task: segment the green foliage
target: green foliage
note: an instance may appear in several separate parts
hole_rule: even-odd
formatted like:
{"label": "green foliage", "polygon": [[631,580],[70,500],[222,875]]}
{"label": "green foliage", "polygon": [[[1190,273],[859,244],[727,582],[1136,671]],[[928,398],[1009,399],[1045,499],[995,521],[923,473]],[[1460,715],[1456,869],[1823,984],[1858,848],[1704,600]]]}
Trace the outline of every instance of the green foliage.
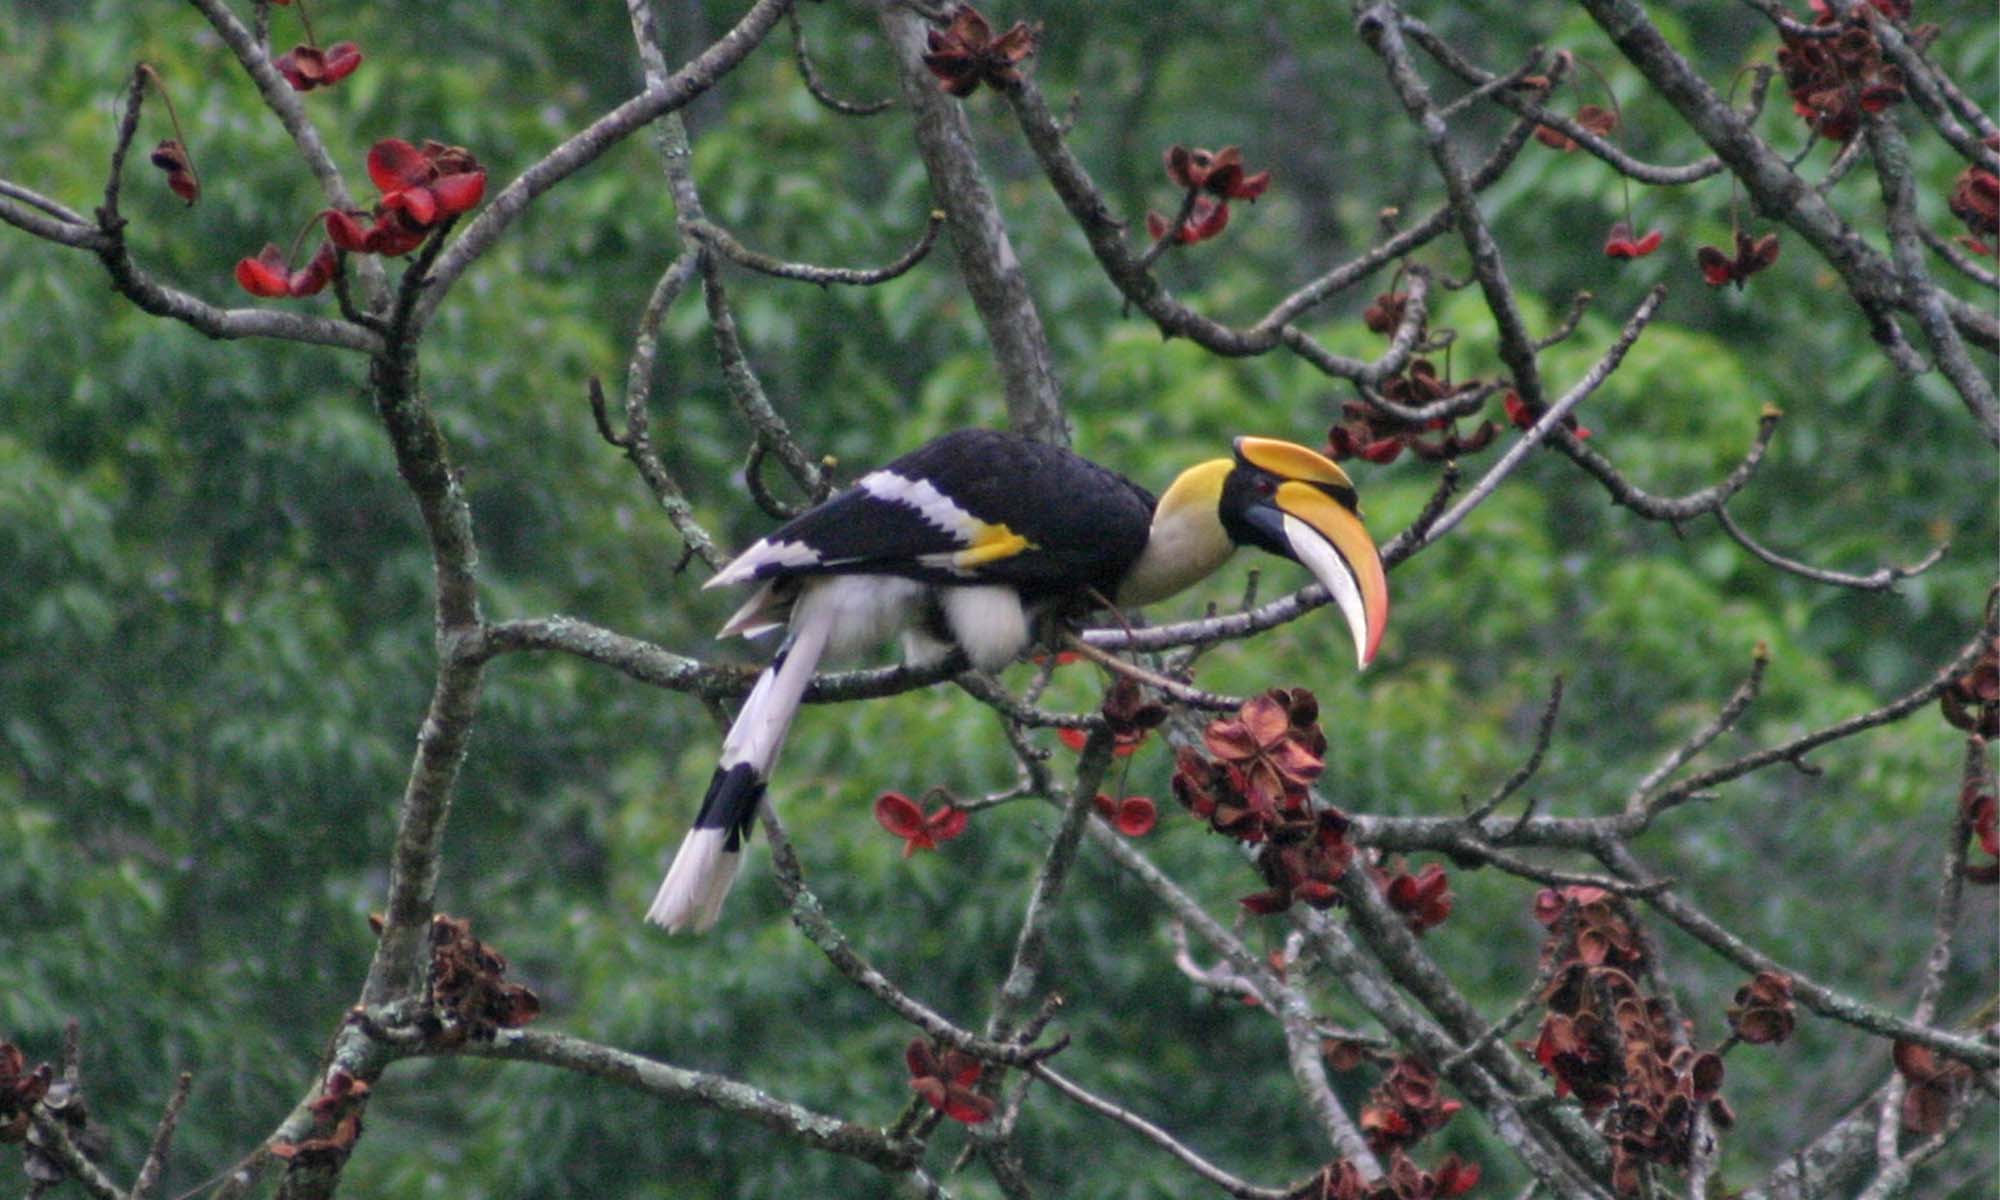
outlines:
{"label": "green foliage", "polygon": [[[197,1073],[168,1195],[229,1164],[291,1107],[365,968],[395,810],[431,677],[430,557],[351,358],[324,350],[205,340],[118,301],[89,258],[8,232],[0,238],[0,936],[0,1034],[53,1058],[65,1016],[81,1018],[90,1084],[118,1163],[134,1163],[173,1071]],[[1670,746],[1703,725],[1767,643],[1766,696],[1718,754],[1769,744],[1916,686],[1972,629],[1993,573],[1995,461],[1935,379],[1895,379],[1815,256],[1795,245],[1744,293],[1699,284],[1693,247],[1728,236],[1728,181],[1634,192],[1641,225],[1670,231],[1659,256],[1620,267],[1597,251],[1623,200],[1599,163],[1534,147],[1486,199],[1534,330],[1551,328],[1579,288],[1598,297],[1575,336],[1542,360],[1553,388],[1580,376],[1654,281],[1671,284],[1666,313],[1580,415],[1598,449],[1661,495],[1707,486],[1739,460],[1767,403],[1788,414],[1767,463],[1731,512],[1775,548],[1840,570],[1911,561],[1949,537],[1944,564],[1884,597],[1837,591],[1765,569],[1705,520],[1678,531],[1634,518],[1564,461],[1536,460],[1453,535],[1394,574],[1395,616],[1380,665],[1357,679],[1340,623],[1315,617],[1207,655],[1199,678],[1215,690],[1313,687],[1334,741],[1327,794],[1351,810],[1439,814],[1487,793],[1523,759],[1553,675],[1570,696],[1535,793],[1546,812],[1607,813]],[[439,893],[543,995],[550,1025],[754,1083],[823,1111],[887,1123],[906,1099],[902,1027],[838,977],[784,921],[760,846],[716,934],[671,942],[638,919],[713,763],[717,734],[701,704],[569,659],[534,655],[494,667],[460,788]],[[708,640],[730,603],[677,574],[678,540],[582,404],[591,373],[618,394],[637,313],[678,246],[656,155],[641,136],[544,198],[461,284],[424,348],[423,373],[472,497],[489,615],[569,613],[703,657],[754,654]],[[1320,4],[1158,6],[1122,1],[1051,11],[1039,73],[1052,97],[1082,91],[1077,148],[1128,221],[1175,202],[1156,164],[1165,144],[1240,145],[1279,182],[1216,243],[1168,257],[1163,277],[1201,309],[1241,322],[1373,238],[1381,208],[1424,214],[1440,195],[1370,56]],[[822,899],[888,973],[966,1024],[982,1023],[1053,817],[1021,803],[986,814],[944,852],[904,862],[866,813],[880,790],[1002,791],[1014,770],[989,710],[946,689],[803,713],[775,788]],[[1815,757],[1824,777],[1761,775],[1665,821],[1642,850],[1757,945],[1876,1001],[1904,1004],[1955,788],[1956,736],[1928,714]],[[196,17],[27,4],[0,26],[0,74],[13,79],[0,128],[6,175],[87,211],[101,192],[112,101],[141,55],[170,81],[206,187],[185,211],[136,163],[125,185],[134,249],[146,266],[210,301],[233,303],[234,259],[289,240],[320,203],[286,136]],[[347,1179],[353,1195],[697,1197],[866,1194],[877,1177],[743,1123],[542,1070],[462,1061],[393,1067]],[[1159,910],[1131,882],[1088,851],[1055,929],[1070,1071],[1266,1183],[1323,1162],[1264,1014],[1196,990],[1173,966]],[[966,102],[1049,326],[1081,450],[1155,486],[1245,430],[1317,442],[1345,396],[1293,359],[1221,360],[1127,315],[1013,134],[1001,100]],[[369,59],[353,79],[306,101],[355,187],[367,144],[390,134],[472,146],[500,184],[635,86],[622,14],[469,1],[413,8],[315,5],[322,33],[361,40]],[[828,291],[730,273],[742,333],[774,402],[844,479],[947,428],[1005,418],[982,333],[945,247],[886,287]],[[852,122],[813,105],[775,44],[693,108],[697,172],[712,217],[769,253],[845,265],[888,261],[916,237],[933,202],[900,113]],[[669,314],[655,381],[655,434],[709,529],[732,547],[768,528],[739,483],[746,444],[721,385],[698,295]],[[1865,1087],[1880,1047],[1808,1019],[1796,1045],[1736,1051],[1728,1091],[1744,1121],[1722,1163],[1730,1186]],[[1699,148],[1578,15],[1480,2],[1424,15],[1503,70],[1533,43],[1575,47],[1610,76],[1635,154],[1683,163]],[[1493,872],[1453,871],[1459,911],[1428,939],[1486,1013],[1500,1014],[1534,974],[1533,888]],[[1083,1197],[1180,1195],[1188,1180],[1126,1134],[1040,1093],[1029,1111],[1030,1174]],[[1132,759],[1122,782],[1164,808],[1146,849],[1222,915],[1259,884],[1228,847],[1170,808],[1168,754],[1156,744]],[[804,6],[820,69],[843,96],[894,95],[880,34],[863,6]],[[1749,10],[1707,4],[1672,33],[1720,79],[1772,49]],[[1436,467],[1408,460],[1356,471],[1378,537],[1407,525],[1433,490]],[[1712,1041],[1738,974],[1669,937],[1680,1000]],[[1496,370],[1490,320],[1472,288],[1437,301],[1460,379]],[[1358,316],[1389,273],[1306,320],[1339,353],[1378,353]],[[1520,1183],[1470,1112],[1441,1140],[1488,1165],[1494,1195]],[[674,52],[706,42],[741,6],[670,6]],[[1241,599],[1241,566],[1151,616],[1157,620]],[[1095,672],[1069,666],[1049,702],[1094,704]],[[1953,167],[1927,145],[1925,211],[1937,213]],[[1948,55],[1991,13],[1943,12]],[[1775,95],[1761,127],[1788,147],[1800,136]],[[1467,273],[1449,238],[1418,256],[1443,274]],[[1296,568],[1261,562],[1262,595],[1298,585]],[[1991,945],[1992,907],[1983,896],[1964,946]],[[1332,988],[1315,998],[1332,1021],[1365,1019]],[[1597,100],[1587,75],[1560,102]],[[1502,126],[1473,117],[1468,148]],[[150,104],[141,140],[167,134]]]}

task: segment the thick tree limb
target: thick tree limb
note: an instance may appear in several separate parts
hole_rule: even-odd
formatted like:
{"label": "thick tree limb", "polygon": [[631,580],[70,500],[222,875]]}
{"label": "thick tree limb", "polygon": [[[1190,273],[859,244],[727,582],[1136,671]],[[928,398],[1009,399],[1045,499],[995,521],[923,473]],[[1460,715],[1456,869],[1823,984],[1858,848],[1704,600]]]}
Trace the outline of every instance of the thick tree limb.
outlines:
{"label": "thick tree limb", "polygon": [[890,1139],[883,1131],[812,1110],[735,1079],[684,1068],[564,1034],[524,1029],[501,1029],[487,1039],[470,1039],[453,1047],[427,1051],[429,1055],[537,1063],[616,1082],[655,1099],[710,1108],[760,1124],[810,1148],[854,1158],[890,1173],[902,1173],[914,1166],[921,1146]]}
{"label": "thick tree limb", "polygon": [[939,90],[936,79],[922,64],[927,26],[919,14],[898,0],[881,0],[880,21],[898,68],[904,100],[913,113],[916,144],[931,179],[933,197],[944,213],[959,270],[985,328],[1004,390],[1010,428],[1019,433],[1051,444],[1068,445],[1070,434],[1043,324],[987,177],[979,163],[963,107]]}

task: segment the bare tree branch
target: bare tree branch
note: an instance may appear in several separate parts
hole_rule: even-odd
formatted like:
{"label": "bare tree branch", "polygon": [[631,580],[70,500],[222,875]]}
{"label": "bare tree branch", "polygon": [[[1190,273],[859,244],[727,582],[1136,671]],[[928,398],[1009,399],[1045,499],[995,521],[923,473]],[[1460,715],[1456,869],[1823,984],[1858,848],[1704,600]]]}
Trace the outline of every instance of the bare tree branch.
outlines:
{"label": "bare tree branch", "polygon": [[1821,583],[1867,591],[1891,590],[1898,581],[1924,572],[1941,560],[1950,547],[1949,541],[1942,542],[1917,562],[1909,566],[1887,565],[1865,575],[1859,575],[1819,568],[1779,555],[1752,539],[1728,514],[1725,506],[1719,505],[1712,511],[1718,522],[1730,536],[1758,559],[1789,573]]}
{"label": "bare tree branch", "polygon": [[892,262],[878,268],[836,268],[784,261],[749,249],[720,227],[706,221],[688,221],[682,226],[685,231],[739,266],[771,276],[822,285],[874,286],[894,279],[906,273],[927,256],[945,219],[943,212],[934,210],[929,216],[926,227],[918,242]]}
{"label": "bare tree branch", "polygon": [[812,1148],[851,1157],[893,1174],[915,1167],[919,1146],[891,1140],[884,1132],[782,1100],[757,1087],[730,1078],[684,1068],[564,1034],[521,1029],[501,1029],[489,1039],[469,1039],[455,1046],[426,1051],[441,1056],[532,1062],[619,1083],[654,1098],[674,1103],[699,1105],[752,1121]]}
{"label": "bare tree branch", "polygon": [[933,197],[944,212],[959,270],[985,328],[1003,386],[1010,428],[1041,441],[1067,446],[1071,437],[1042,321],[985,172],[979,163],[964,109],[943,93],[923,63],[926,28],[921,16],[896,0],[880,0],[880,22],[897,64],[904,99],[913,114],[916,145],[930,175]]}
{"label": "bare tree branch", "polygon": [[[1794,995],[1811,1011],[1884,1038],[1895,1038],[1918,1043],[1987,1071],[2000,1065],[2000,1050],[1982,1041],[1908,1019],[1835,990],[1749,945],[1669,888],[1643,896],[1646,904],[1722,957],[1749,972],[1772,971],[1791,977]],[[1600,846],[1600,857],[1614,872],[1629,881],[1643,886],[1656,882],[1622,842],[1607,838]]]}
{"label": "bare tree branch", "polygon": [[416,326],[424,326],[461,275],[496,244],[501,236],[538,196],[592,162],[636,130],[668,113],[678,110],[711,87],[746,57],[790,8],[793,0],[758,0],[740,20],[718,40],[657,86],[650,85],[636,96],[608,112],[548,152],[494,195],[445,253],[415,314]]}
{"label": "bare tree branch", "polygon": [[894,100],[890,98],[863,102],[847,101],[833,94],[820,78],[811,60],[800,18],[795,8],[786,15],[792,37],[794,62],[809,93],[824,106],[843,115],[858,117],[874,116],[894,107]]}

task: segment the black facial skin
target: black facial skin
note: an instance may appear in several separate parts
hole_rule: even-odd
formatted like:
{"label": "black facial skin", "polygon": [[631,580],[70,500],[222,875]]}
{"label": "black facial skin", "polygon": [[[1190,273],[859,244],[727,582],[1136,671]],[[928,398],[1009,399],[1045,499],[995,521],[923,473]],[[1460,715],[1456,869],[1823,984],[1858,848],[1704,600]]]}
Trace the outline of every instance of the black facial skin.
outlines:
{"label": "black facial skin", "polygon": [[[1224,481],[1218,513],[1228,536],[1238,545],[1251,546],[1293,561],[1299,561],[1284,531],[1284,515],[1276,506],[1274,497],[1282,480],[1269,472],[1239,461]],[[1349,511],[1356,511],[1358,499],[1353,489],[1324,484],[1312,484]]]}
{"label": "black facial skin", "polygon": [[1225,479],[1219,506],[1219,516],[1230,539],[1238,545],[1254,547],[1287,559],[1297,560],[1283,529],[1283,514],[1276,508],[1273,499],[1280,481],[1268,472],[1239,463]]}

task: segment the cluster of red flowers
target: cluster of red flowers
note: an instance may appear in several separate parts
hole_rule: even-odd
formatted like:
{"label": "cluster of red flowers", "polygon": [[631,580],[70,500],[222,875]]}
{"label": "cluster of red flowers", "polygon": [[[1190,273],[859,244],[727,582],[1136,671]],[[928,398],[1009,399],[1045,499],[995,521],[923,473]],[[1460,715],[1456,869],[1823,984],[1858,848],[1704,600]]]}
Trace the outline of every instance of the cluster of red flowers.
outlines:
{"label": "cluster of red flowers", "polygon": [[901,793],[885,792],[878,797],[874,810],[877,821],[890,833],[904,840],[903,857],[907,858],[920,850],[936,850],[939,844],[961,835],[968,824],[968,814],[949,802],[926,815],[920,806]]}
{"label": "cluster of red flowers", "polygon": [[934,1107],[952,1119],[967,1124],[978,1124],[990,1119],[996,1108],[994,1101],[973,1090],[984,1070],[979,1060],[959,1049],[947,1049],[941,1053],[923,1039],[911,1041],[906,1050],[905,1059],[910,1075],[910,1087]]}
{"label": "cluster of red flowers", "polygon": [[1399,1150],[1394,1152],[1388,1173],[1369,1181],[1352,1162],[1343,1159],[1327,1165],[1305,1182],[1289,1192],[1286,1200],[1445,1200],[1465,1194],[1480,1181],[1480,1168],[1450,1155],[1432,1171],[1424,1171]]}
{"label": "cluster of red flowers", "polygon": [[1149,212],[1146,219],[1148,234],[1156,242],[1170,236],[1179,244],[1190,245],[1213,238],[1226,229],[1230,216],[1228,201],[1236,198],[1255,202],[1268,188],[1272,173],[1267,170],[1250,174],[1244,167],[1240,150],[1233,146],[1217,151],[1173,145],[1163,153],[1167,178],[1186,191],[1185,214],[1178,224],[1157,212]]}
{"label": "cluster of red flowers", "polygon": [[1951,681],[1941,695],[1940,702],[1944,717],[1954,727],[1990,739],[2000,735],[2000,640],[1989,643],[1969,670]]}
{"label": "cluster of red flowers", "polygon": [[452,1023],[439,1031],[449,1041],[491,1037],[497,1029],[523,1027],[541,1014],[540,1001],[528,987],[503,980],[509,964],[502,954],[470,934],[470,920],[437,913],[431,925],[432,956],[428,991],[431,1013]]}
{"label": "cluster of red flowers", "polygon": [[[302,268],[290,268],[291,256],[269,242],[257,256],[239,260],[234,271],[237,284],[252,295],[269,298],[299,298],[317,294],[340,274],[342,263],[337,251],[395,256],[410,252],[450,220],[476,206],[484,196],[485,171],[467,150],[427,140],[421,148],[393,137],[376,142],[367,155],[367,169],[383,196],[371,213],[354,213],[330,210],[322,214],[328,238]],[[175,177],[169,169],[169,186]]]}
{"label": "cluster of red flowers", "polygon": [[[1536,899],[1535,917],[1552,931],[1542,950],[1544,965],[1553,960],[1558,966],[1543,996],[1548,1011],[1534,1043],[1520,1046],[1555,1078],[1558,1097],[1574,1093],[1592,1118],[1610,1108],[1600,1125],[1612,1148],[1614,1185],[1621,1194],[1635,1194],[1647,1165],[1684,1168],[1690,1163],[1704,1110],[1719,1129],[1733,1124],[1733,1113],[1718,1095],[1725,1071],[1719,1054],[1695,1051],[1675,1027],[1664,1001],[1646,994],[1636,981],[1646,964],[1643,944],[1612,896],[1599,888],[1578,886],[1543,891]],[[1781,1000],[1774,985],[1758,996],[1757,1008],[1772,1008]]]}
{"label": "cluster of red flowers", "polygon": [[1413,931],[1420,936],[1429,929],[1443,923],[1453,910],[1454,898],[1450,892],[1448,874],[1440,864],[1430,863],[1413,875],[1399,863],[1394,875],[1382,867],[1371,868],[1371,873],[1390,907],[1404,916]]}
{"label": "cluster of red flowers", "polygon": [[1777,60],[1796,112],[1817,134],[1837,142],[1846,142],[1859,130],[1864,114],[1881,112],[1903,99],[1906,90],[1900,69],[1884,62],[1871,25],[1877,14],[1860,7],[1843,20],[1821,5],[1814,25],[1822,29],[1841,28],[1834,36],[1815,36],[1781,29]]}
{"label": "cluster of red flowers", "polygon": [[1352,862],[1356,850],[1345,838],[1351,822],[1336,808],[1315,806],[1308,789],[1324,770],[1325,737],[1317,724],[1317,700],[1305,689],[1276,689],[1246,701],[1236,716],[1212,720],[1203,733],[1209,757],[1188,747],[1179,751],[1172,787],[1180,802],[1219,833],[1260,848],[1257,861],[1269,889],[1241,899],[1243,906],[1259,915],[1282,912],[1299,900],[1322,910],[1339,902],[1335,885]]}
{"label": "cluster of red flowers", "polygon": [[346,1159],[359,1139],[362,1127],[362,1116],[371,1085],[337,1066],[328,1073],[320,1093],[308,1106],[313,1118],[312,1135],[297,1142],[279,1140],[269,1144],[272,1155],[299,1167],[334,1167]]}
{"label": "cluster of red flowers", "polygon": [[[1489,420],[1481,422],[1470,434],[1461,436],[1456,421],[1437,417],[1421,423],[1406,422],[1365,402],[1349,400],[1342,405],[1342,421],[1329,429],[1327,455],[1337,461],[1354,456],[1381,465],[1395,461],[1406,450],[1420,460],[1431,462],[1450,461],[1486,448],[1497,436],[1497,426]],[[1478,387],[1476,380],[1455,385],[1441,378],[1429,358],[1417,358],[1401,373],[1383,382],[1379,389],[1385,399],[1405,407],[1419,407]],[[1363,316],[1371,329],[1377,329],[1378,321],[1389,321],[1388,330],[1399,322],[1403,296],[1385,292]]]}
{"label": "cluster of red flowers", "polygon": [[1753,1044],[1776,1044],[1785,1041],[1793,1030],[1795,1024],[1791,977],[1779,972],[1760,971],[1749,983],[1738,989],[1726,1013],[1733,1035],[1742,1042]]}
{"label": "cluster of red flowers", "polygon": [[367,154],[367,171],[382,194],[372,213],[326,212],[326,230],[334,245],[345,251],[396,256],[412,251],[445,222],[475,207],[483,198],[487,174],[469,150],[426,140],[420,148],[398,138],[379,140]]}
{"label": "cluster of red flowers", "polygon": [[1734,251],[1733,255],[1717,247],[1704,245],[1697,250],[1697,263],[1707,284],[1717,286],[1733,283],[1740,289],[1749,277],[1773,265],[1778,259],[1780,247],[1778,234],[1773,232],[1754,239],[1739,229],[1733,233]]}
{"label": "cluster of red flowers", "polygon": [[27,1136],[32,1108],[48,1093],[54,1072],[48,1063],[42,1063],[29,1070],[25,1054],[13,1043],[0,1041],[0,1143],[20,1142]]}
{"label": "cluster of red flowers", "polygon": [[1926,1137],[1943,1129],[1949,1121],[1952,1111],[1974,1079],[1974,1070],[1966,1064],[1952,1059],[1940,1060],[1930,1048],[1912,1042],[1898,1041],[1894,1044],[1893,1058],[1897,1071],[1908,1084],[1900,1114],[1904,1128]]}
{"label": "cluster of red flowers", "polygon": [[997,37],[985,17],[970,4],[962,4],[952,11],[946,27],[928,31],[924,64],[938,78],[941,89],[957,97],[969,96],[982,82],[999,90],[1022,82],[1019,65],[1036,52],[1042,25],[1018,22]]}

